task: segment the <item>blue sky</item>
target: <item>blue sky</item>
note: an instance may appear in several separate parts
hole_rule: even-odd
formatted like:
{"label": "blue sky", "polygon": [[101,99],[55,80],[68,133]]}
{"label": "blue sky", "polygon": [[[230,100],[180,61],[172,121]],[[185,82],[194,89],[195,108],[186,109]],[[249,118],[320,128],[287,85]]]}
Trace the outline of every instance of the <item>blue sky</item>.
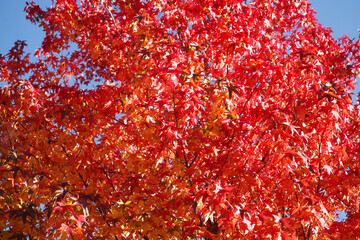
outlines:
{"label": "blue sky", "polygon": [[[2,0],[0,4],[0,30],[1,34],[0,41],[0,54],[6,54],[13,45],[15,41],[20,40],[26,40],[28,45],[27,52],[34,52],[35,49],[41,46],[41,42],[45,35],[42,32],[38,26],[36,26],[26,19],[26,15],[24,9],[26,5],[26,1],[31,2],[31,0]],[[51,5],[51,0],[32,0],[37,3],[42,7]]]}
{"label": "blue sky", "polygon": [[[16,40],[27,40],[28,46],[27,52],[32,52],[41,45],[41,41],[44,35],[39,28],[25,19],[25,14],[23,10],[25,6],[25,2],[30,0],[2,0],[0,6],[0,29],[1,33],[0,42],[0,54],[6,54]],[[317,18],[322,25],[332,28],[334,37],[339,37],[345,34],[352,38],[356,38],[359,34],[358,29],[360,29],[360,16],[359,12],[360,6],[360,0],[310,0],[310,2],[317,13]],[[42,7],[51,5],[51,0],[33,0]]]}
{"label": "blue sky", "polygon": [[360,6],[360,0],[309,0],[317,14],[316,16],[318,20],[322,25],[326,27],[330,27],[333,31],[333,37],[339,37],[345,34],[351,38],[357,38],[359,34],[358,29],[360,29],[360,16],[359,12]]}

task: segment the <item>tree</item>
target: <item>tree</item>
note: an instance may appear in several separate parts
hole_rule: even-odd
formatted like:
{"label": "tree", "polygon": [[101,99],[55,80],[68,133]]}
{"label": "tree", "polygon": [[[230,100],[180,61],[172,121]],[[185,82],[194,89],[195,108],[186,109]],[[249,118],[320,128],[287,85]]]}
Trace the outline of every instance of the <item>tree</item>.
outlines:
{"label": "tree", "polygon": [[[351,97],[359,67],[359,41],[344,37],[338,40],[331,38],[331,29],[324,29],[316,20],[307,0],[198,1],[154,0],[56,0],[50,8],[42,9],[33,2],[26,5],[27,18],[45,31],[46,35],[41,48],[35,53],[36,59],[25,52],[26,42],[18,40],[8,54],[1,57],[0,124],[0,214],[1,238],[30,239],[268,239],[353,239],[359,236],[359,122],[358,106],[353,107]],[[347,213],[347,220],[338,221],[337,212]]]}

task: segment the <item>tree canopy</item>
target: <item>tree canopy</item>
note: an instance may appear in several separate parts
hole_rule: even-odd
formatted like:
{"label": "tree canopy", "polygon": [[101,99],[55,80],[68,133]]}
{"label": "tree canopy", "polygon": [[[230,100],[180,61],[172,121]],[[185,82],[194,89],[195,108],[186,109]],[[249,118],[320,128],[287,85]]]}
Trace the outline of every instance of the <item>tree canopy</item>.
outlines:
{"label": "tree canopy", "polygon": [[[341,239],[360,237],[359,189],[359,110],[351,101],[359,66],[359,40],[346,37],[334,40],[329,29],[322,28],[307,0],[211,0],[53,0],[52,6],[43,10],[32,1],[25,8],[28,19],[43,29],[46,35],[40,48],[34,53],[26,53],[26,41],[17,41],[12,49],[0,57],[0,216],[0,237],[18,239]],[[347,218],[341,222],[338,217],[339,212],[346,212]]]}

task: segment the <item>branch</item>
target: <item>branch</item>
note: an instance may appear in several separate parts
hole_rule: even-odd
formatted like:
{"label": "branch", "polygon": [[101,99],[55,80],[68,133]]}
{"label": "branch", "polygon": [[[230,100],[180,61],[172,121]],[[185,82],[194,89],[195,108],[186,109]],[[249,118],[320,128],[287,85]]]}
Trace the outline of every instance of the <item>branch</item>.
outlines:
{"label": "branch", "polygon": [[265,161],[270,151],[271,150],[267,151],[266,153],[262,158],[261,162],[264,162],[264,165],[257,171],[257,175],[258,174],[266,167],[268,162],[269,162],[269,160]]}
{"label": "branch", "polygon": [[81,179],[81,180],[85,186],[86,188],[88,185],[84,179],[83,178],[81,174],[79,172],[78,175]]}
{"label": "branch", "polygon": [[[7,134],[8,139],[10,144],[10,147],[11,151],[15,151],[14,150],[11,138],[10,137],[8,130],[5,125],[6,124],[3,125]],[[3,123],[5,123],[5,122],[2,116],[0,114],[0,117]]]}
{"label": "branch", "polygon": [[108,6],[106,8],[108,11],[115,26],[115,27],[117,31],[118,29],[115,19]]}
{"label": "branch", "polygon": [[239,116],[241,116],[242,115],[244,110],[245,110],[245,108],[252,97],[254,93],[257,88],[257,86],[255,86],[252,91],[250,95],[246,101],[241,111],[240,112]]}
{"label": "branch", "polygon": [[65,153],[68,158],[70,158],[70,157],[65,148],[62,144],[61,147]]}

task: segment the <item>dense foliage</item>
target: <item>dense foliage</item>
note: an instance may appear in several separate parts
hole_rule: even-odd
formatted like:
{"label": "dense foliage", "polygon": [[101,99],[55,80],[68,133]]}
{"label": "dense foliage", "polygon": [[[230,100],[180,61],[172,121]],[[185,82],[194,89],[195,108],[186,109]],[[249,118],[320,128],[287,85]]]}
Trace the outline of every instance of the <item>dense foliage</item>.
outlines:
{"label": "dense foliage", "polygon": [[[230,0],[226,1],[190,0],[54,0],[51,7],[43,10],[33,2],[26,5],[27,18],[46,32],[41,48],[33,55],[25,53],[26,42],[20,41],[0,60],[0,216],[0,238],[27,239],[340,239],[355,239],[360,234],[359,191],[359,115],[351,100],[359,65],[359,42],[346,37],[336,40],[316,20],[307,0]],[[347,220],[339,221],[338,212],[346,212]]]}

